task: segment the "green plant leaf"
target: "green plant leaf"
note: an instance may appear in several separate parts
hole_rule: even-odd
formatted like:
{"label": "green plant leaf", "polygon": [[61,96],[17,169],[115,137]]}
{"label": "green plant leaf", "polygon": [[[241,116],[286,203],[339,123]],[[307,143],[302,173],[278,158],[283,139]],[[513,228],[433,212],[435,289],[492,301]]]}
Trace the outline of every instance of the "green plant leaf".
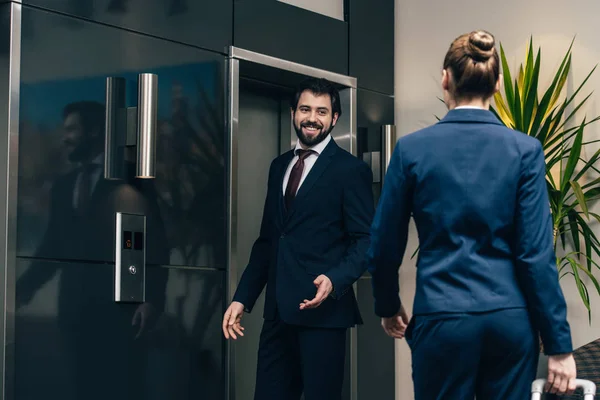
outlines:
{"label": "green plant leaf", "polygon": [[506,95],[507,103],[511,107],[514,103],[514,92],[513,88],[511,75],[510,70],[502,44],[500,42],[500,53],[502,66],[504,85],[504,90]]}
{"label": "green plant leaf", "polygon": [[582,177],[583,177],[588,170],[593,167],[596,162],[600,159],[600,149],[598,149],[592,156],[589,160],[585,161],[584,159],[584,165],[574,179],[576,181],[577,181]]}
{"label": "green plant leaf", "polygon": [[586,216],[589,220],[589,217],[587,205],[584,193],[583,192],[581,187],[577,181],[571,181],[569,182],[574,192],[577,199],[579,205]]}
{"label": "green plant leaf", "polygon": [[577,219],[577,213],[574,211],[570,211],[567,215],[570,227],[571,234],[573,241],[573,245],[577,253],[579,253],[581,249],[580,248],[579,232],[578,228]]}
{"label": "green plant leaf", "polygon": [[587,269],[582,267],[581,264],[577,263],[578,269],[585,273],[586,276],[588,277],[595,287],[597,292],[600,294],[600,285],[598,281],[594,275]]}
{"label": "green plant leaf", "polygon": [[562,177],[561,187],[561,191],[564,195],[567,184],[571,179],[581,153],[581,144],[583,140],[583,135],[585,123],[585,118],[584,121],[580,127],[576,136],[573,144],[570,150],[570,152],[566,167],[564,173]]}
{"label": "green plant leaf", "polygon": [[511,116],[510,116],[508,108],[504,102],[504,100],[498,91],[494,95],[494,99],[498,109],[497,111],[492,109],[496,114],[499,120],[503,122],[505,126],[512,128],[515,126],[514,122]]}
{"label": "green plant leaf", "polygon": [[538,81],[540,68],[540,51],[539,49],[534,66],[528,64],[527,67],[528,71],[526,77],[527,84],[526,91],[524,94],[525,101],[523,111],[523,126],[528,134],[531,132],[532,122],[533,122],[532,117],[535,117],[538,85]]}
{"label": "green plant leaf", "polygon": [[522,115],[521,94],[520,85],[515,85],[515,94],[513,116],[515,124],[515,129],[524,133],[528,133],[526,129],[524,129],[522,122]]}
{"label": "green plant leaf", "polygon": [[579,272],[578,263],[570,258],[567,258],[574,274],[574,279],[582,300],[587,310],[590,310],[589,295],[586,288],[584,289],[585,285],[582,281]]}

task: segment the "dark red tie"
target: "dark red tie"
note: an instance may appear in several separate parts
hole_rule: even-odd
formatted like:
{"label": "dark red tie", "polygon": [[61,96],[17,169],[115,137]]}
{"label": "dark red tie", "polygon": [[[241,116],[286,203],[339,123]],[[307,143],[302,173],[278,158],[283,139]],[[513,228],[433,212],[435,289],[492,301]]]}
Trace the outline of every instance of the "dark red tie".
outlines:
{"label": "dark red tie", "polygon": [[295,151],[298,159],[291,171],[289,179],[287,185],[285,193],[285,201],[287,210],[289,210],[296,195],[300,182],[304,168],[304,160],[311,154],[318,154],[312,150],[303,150],[299,149]]}

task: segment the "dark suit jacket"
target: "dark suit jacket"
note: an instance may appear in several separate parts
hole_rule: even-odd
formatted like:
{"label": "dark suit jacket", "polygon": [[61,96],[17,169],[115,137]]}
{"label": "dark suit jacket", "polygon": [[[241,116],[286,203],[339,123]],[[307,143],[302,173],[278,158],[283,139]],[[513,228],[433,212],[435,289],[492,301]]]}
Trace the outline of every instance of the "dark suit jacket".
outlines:
{"label": "dark suit jacket", "polygon": [[[251,311],[263,288],[267,285],[264,316],[267,320],[278,316],[288,324],[317,327],[346,328],[362,322],[352,285],[367,269],[365,255],[369,245],[369,231],[374,211],[371,170],[365,163],[338,147],[332,139],[320,155],[302,184],[290,210],[285,209],[282,186],[285,172],[294,155],[292,150],[275,159],[271,164],[260,235],[253,247],[248,265],[243,274],[233,300],[243,303],[247,311]],[[312,299],[317,292],[313,280],[323,273],[333,282],[335,294],[324,301],[317,309],[299,310],[300,303],[305,299]]]}
{"label": "dark suit jacket", "polygon": [[409,219],[412,213],[418,230],[420,246],[417,268],[417,280],[414,314],[449,312],[484,312],[507,308],[527,307],[541,335],[547,355],[572,351],[570,329],[566,319],[566,304],[559,284],[553,242],[553,230],[545,177],[546,168],[543,150],[538,140],[503,126],[491,112],[486,110],[460,109],[451,111],[439,123],[400,139],[392,156],[372,230],[372,246],[369,252],[369,267],[372,274],[377,315],[388,317],[395,314],[400,308],[398,277],[398,268],[402,261],[406,246]]}

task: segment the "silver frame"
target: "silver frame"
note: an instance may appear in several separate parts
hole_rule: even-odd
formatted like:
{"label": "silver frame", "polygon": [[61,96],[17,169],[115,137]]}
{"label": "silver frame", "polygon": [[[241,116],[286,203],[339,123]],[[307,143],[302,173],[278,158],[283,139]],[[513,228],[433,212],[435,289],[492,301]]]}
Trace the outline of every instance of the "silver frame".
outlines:
{"label": "silver frame", "polygon": [[15,294],[17,211],[18,179],[20,78],[21,48],[21,22],[22,6],[18,2],[1,5],[7,7],[10,18],[10,23],[3,35],[8,35],[2,40],[10,40],[10,50],[8,56],[8,75],[0,78],[9,80],[5,86],[9,89],[1,95],[6,96],[6,103],[7,109],[2,111],[4,129],[0,130],[5,135],[0,142],[0,207],[4,210],[0,215],[0,223],[3,228],[0,233],[0,262],[4,267],[4,272],[0,274],[1,286],[4,290],[4,296],[0,296],[3,313],[0,324],[1,332],[3,336],[2,359],[0,378],[1,400],[14,400],[15,331]]}
{"label": "silver frame", "polygon": [[[237,248],[237,207],[238,203],[237,182],[237,169],[239,122],[239,96],[240,62],[249,62],[283,70],[307,76],[325,78],[332,82],[345,86],[348,90],[349,108],[349,134],[333,130],[332,135],[342,147],[357,157],[357,78],[343,75],[277,58],[231,46],[229,52],[227,67],[228,117],[227,123],[228,131],[228,152],[229,160],[227,168],[228,195],[227,212],[227,243],[228,247],[227,262],[226,301],[230,302],[234,295],[238,280],[239,266]],[[230,400],[235,400],[235,381],[232,379],[235,371],[234,348],[229,340],[226,344],[225,368],[226,378],[225,399]],[[350,329],[350,400],[357,400],[357,327]],[[358,291],[356,282],[353,290]]]}

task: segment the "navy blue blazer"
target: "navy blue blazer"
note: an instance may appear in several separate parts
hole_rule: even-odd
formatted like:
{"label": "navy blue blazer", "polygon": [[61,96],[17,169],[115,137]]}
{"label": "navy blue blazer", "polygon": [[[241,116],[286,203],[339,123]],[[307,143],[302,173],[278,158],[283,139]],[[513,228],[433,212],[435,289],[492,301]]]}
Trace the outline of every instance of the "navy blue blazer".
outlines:
{"label": "navy blue blazer", "polygon": [[[346,328],[362,323],[352,285],[367,270],[366,253],[369,246],[370,228],[375,209],[372,191],[372,172],[364,162],[341,149],[332,139],[319,156],[300,188],[290,210],[286,210],[282,186],[285,172],[294,155],[292,150],[274,159],[270,168],[267,193],[260,234],[253,247],[249,262],[242,276],[233,299],[243,304],[249,313],[266,284],[266,292],[264,314],[265,319],[273,319],[278,315],[287,324],[327,328]],[[299,305],[305,299],[312,299],[317,292],[313,280],[322,273],[328,276],[334,285],[334,294],[328,298],[316,309],[300,310]]]}
{"label": "navy blue blazer", "polygon": [[546,168],[543,150],[537,139],[505,127],[489,110],[459,109],[450,111],[439,123],[404,137],[397,142],[384,182],[383,190],[372,228],[372,244],[368,253],[369,270],[372,274],[376,314],[385,318],[396,314],[400,307],[398,273],[406,248],[409,220],[412,214],[416,224],[420,245],[417,264],[417,278],[413,314],[466,312],[485,312],[508,308],[528,308],[542,339],[547,354],[558,354],[572,351],[570,328],[566,318],[566,304],[559,284],[553,242],[553,230],[545,177]]}

